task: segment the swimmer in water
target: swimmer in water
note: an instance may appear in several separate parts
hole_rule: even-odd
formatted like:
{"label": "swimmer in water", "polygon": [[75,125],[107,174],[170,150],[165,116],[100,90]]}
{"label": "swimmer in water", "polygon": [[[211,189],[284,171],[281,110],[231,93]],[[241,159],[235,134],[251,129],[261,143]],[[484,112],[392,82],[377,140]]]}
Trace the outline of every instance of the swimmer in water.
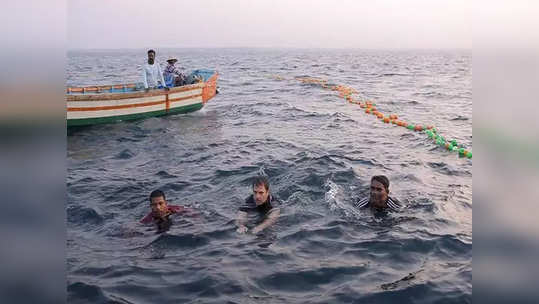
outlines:
{"label": "swimmer in water", "polygon": [[140,223],[145,224],[153,223],[157,224],[159,231],[167,230],[171,224],[169,217],[174,214],[191,213],[191,210],[182,206],[176,205],[169,205],[166,200],[164,192],[160,190],[156,190],[151,193],[149,197],[151,210],[150,213],[140,220]]}
{"label": "swimmer in water", "polygon": [[237,226],[237,232],[241,234],[248,232],[249,228],[246,226],[248,215],[253,215],[263,218],[262,222],[258,224],[250,230],[252,234],[256,234],[273,225],[277,220],[280,214],[280,209],[274,205],[276,205],[277,201],[270,193],[269,183],[266,177],[258,176],[253,180],[252,187],[253,194],[248,197],[240,208],[237,214],[236,224]]}
{"label": "swimmer in water", "polygon": [[378,211],[399,211],[402,207],[401,203],[397,200],[395,198],[389,197],[389,181],[387,177],[382,175],[378,175],[371,178],[370,191],[370,196],[362,199],[358,201],[355,205],[355,207],[360,209],[369,207],[373,210]]}

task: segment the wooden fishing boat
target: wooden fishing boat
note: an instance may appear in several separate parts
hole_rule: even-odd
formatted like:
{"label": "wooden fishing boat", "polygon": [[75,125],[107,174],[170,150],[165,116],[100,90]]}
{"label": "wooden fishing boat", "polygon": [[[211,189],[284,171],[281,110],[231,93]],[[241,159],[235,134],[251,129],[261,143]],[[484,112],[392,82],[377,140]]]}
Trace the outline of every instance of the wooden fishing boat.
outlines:
{"label": "wooden fishing boat", "polygon": [[89,125],[138,119],[159,116],[191,112],[199,110],[216,94],[216,89],[218,73],[212,70],[195,70],[191,75],[201,76],[203,82],[177,87],[172,87],[167,91],[163,89],[155,89],[145,92],[141,86],[134,83],[119,85],[114,85],[83,87],[68,87],[66,93],[67,127]]}

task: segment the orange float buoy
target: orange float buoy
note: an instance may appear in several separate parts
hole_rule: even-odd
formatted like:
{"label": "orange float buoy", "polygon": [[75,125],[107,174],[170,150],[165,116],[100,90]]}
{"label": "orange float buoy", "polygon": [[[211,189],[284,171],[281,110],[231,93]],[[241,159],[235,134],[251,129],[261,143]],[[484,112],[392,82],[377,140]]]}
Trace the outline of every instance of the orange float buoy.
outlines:
{"label": "orange float buoy", "polygon": [[371,107],[373,111],[376,111],[377,110],[376,107],[372,106]]}
{"label": "orange float buoy", "polygon": [[416,131],[422,131],[423,129],[424,128],[420,125],[416,125],[414,129]]}
{"label": "orange float buoy", "polygon": [[381,113],[378,113],[377,116],[379,119],[383,119],[384,117],[385,116]]}
{"label": "orange float buoy", "polygon": [[430,125],[425,128],[428,130],[429,130],[433,128],[433,127],[434,126]]}
{"label": "orange float buoy", "polygon": [[384,123],[389,123],[390,121],[391,120],[387,117],[386,117],[383,119]]}
{"label": "orange float buoy", "polygon": [[368,107],[365,111],[365,113],[370,114],[371,113],[371,109],[369,108]]}

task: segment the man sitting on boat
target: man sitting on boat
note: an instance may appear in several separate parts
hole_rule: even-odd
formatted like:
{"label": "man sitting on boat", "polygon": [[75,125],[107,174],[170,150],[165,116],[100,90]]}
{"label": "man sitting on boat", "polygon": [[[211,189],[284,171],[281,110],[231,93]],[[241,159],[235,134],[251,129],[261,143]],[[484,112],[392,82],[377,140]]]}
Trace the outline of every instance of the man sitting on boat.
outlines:
{"label": "man sitting on boat", "polygon": [[187,84],[187,76],[180,72],[178,68],[174,65],[177,61],[177,59],[175,58],[171,58],[167,60],[168,65],[166,67],[163,74],[164,76],[165,82],[168,87],[181,86]]}
{"label": "man sitting on boat", "polygon": [[147,62],[143,67],[143,83],[146,92],[151,88],[154,89],[159,88],[163,88],[166,90],[168,90],[159,64],[155,60],[155,51],[151,49],[148,52],[148,58]]}

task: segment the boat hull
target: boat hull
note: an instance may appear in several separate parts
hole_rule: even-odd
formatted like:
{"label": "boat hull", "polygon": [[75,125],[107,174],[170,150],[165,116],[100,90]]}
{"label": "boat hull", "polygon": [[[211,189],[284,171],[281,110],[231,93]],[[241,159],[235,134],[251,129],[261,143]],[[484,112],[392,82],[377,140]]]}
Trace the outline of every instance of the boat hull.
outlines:
{"label": "boat hull", "polygon": [[[218,74],[215,73],[203,82],[195,84],[172,88],[168,91],[161,89],[152,90],[148,92],[139,91],[107,93],[79,94],[73,94],[74,88],[69,88],[67,96],[67,113],[66,115],[67,127],[82,126],[140,119],[152,117],[192,112],[202,109],[207,101],[216,95],[216,85]],[[103,87],[88,87],[83,90],[98,90]]]}
{"label": "boat hull", "polygon": [[154,111],[120,115],[108,116],[89,118],[77,118],[67,119],[67,127],[82,126],[101,124],[112,123],[123,121],[135,120],[148,118],[169,115],[178,114],[182,114],[197,111],[203,108],[203,104],[201,103],[185,106],[175,108],[168,111],[164,110],[160,110]]}

